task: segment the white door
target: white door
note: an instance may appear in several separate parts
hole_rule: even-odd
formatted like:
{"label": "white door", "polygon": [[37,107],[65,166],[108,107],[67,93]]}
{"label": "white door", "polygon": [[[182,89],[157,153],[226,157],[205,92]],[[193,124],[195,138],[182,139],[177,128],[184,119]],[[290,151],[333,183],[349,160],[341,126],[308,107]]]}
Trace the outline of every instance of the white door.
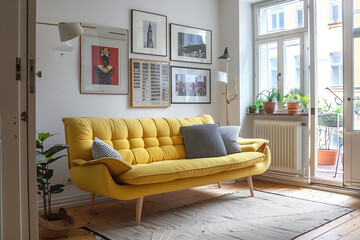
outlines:
{"label": "white door", "polygon": [[360,61],[360,0],[348,1],[344,1],[344,45],[347,47],[344,47],[344,117],[344,129],[345,133],[344,140],[344,181],[345,185],[360,187],[360,149],[359,145],[360,141],[360,71],[359,67]]}
{"label": "white door", "polygon": [[0,14],[2,21],[0,21],[0,71],[1,75],[0,100],[0,220],[0,239],[38,239],[37,228],[36,189],[35,150],[35,95],[34,91],[35,31],[35,0],[15,0],[8,1],[0,9]]}

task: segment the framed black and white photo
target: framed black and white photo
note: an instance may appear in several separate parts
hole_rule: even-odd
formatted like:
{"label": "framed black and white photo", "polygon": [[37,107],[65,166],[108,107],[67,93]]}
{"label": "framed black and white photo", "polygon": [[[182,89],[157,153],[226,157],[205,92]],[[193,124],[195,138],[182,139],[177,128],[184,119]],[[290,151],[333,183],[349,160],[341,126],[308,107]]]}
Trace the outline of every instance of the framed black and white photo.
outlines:
{"label": "framed black and white photo", "polygon": [[167,56],[167,17],[163,15],[141,11],[132,9],[131,14],[131,18],[132,28],[131,26],[132,34],[132,53],[148,54],[152,55]]}
{"label": "framed black and white photo", "polygon": [[209,69],[194,68],[171,66],[171,103],[194,103],[211,104],[211,70]]}
{"label": "framed black and white photo", "polygon": [[192,62],[201,63],[212,64],[212,31],[208,30],[186,26],[174,24],[170,24],[170,44],[171,48],[170,55],[171,60],[176,61]]}
{"label": "framed black and white photo", "polygon": [[170,62],[168,61],[162,61],[142,59],[136,59],[132,58],[131,61],[131,107],[169,107],[170,105]]}
{"label": "framed black and white photo", "polygon": [[110,94],[128,94],[128,31],[123,29],[94,26],[89,27],[84,27],[84,32],[81,38],[81,93]]}

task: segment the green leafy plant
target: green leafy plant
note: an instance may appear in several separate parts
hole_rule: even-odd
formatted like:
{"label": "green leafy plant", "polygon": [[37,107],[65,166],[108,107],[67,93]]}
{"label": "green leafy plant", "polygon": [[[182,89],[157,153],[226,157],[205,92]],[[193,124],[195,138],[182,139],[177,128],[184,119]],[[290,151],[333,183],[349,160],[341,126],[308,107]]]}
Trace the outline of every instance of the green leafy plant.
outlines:
{"label": "green leafy plant", "polygon": [[262,111],[263,107],[263,102],[265,102],[261,99],[257,99],[256,102],[249,105],[248,104],[248,108],[255,108],[255,112],[258,113]]}
{"label": "green leafy plant", "polygon": [[298,88],[294,88],[289,91],[289,93],[283,96],[282,105],[283,106],[287,103],[298,102],[302,105],[305,111],[307,111],[308,107],[308,103],[310,102],[310,99],[306,97],[302,94],[301,94],[299,89]]}
{"label": "green leafy plant", "polygon": [[274,88],[270,88],[272,89],[264,90],[258,94],[256,98],[258,99],[262,99],[265,102],[277,102],[281,100],[281,96],[279,90],[278,90]]}
{"label": "green leafy plant", "polygon": [[53,185],[48,181],[52,178],[54,170],[48,167],[50,164],[63,157],[67,155],[61,155],[53,158],[53,155],[69,147],[69,145],[61,144],[57,144],[53,146],[46,150],[44,150],[44,142],[50,137],[54,136],[56,134],[45,133],[41,132],[37,133],[36,148],[38,149],[36,157],[37,173],[37,184],[38,192],[37,190],[38,195],[42,197],[43,201],[44,213],[44,218],[48,220],[51,215],[51,200],[52,194],[56,194],[64,191],[63,187],[66,185],[60,184],[55,184]]}

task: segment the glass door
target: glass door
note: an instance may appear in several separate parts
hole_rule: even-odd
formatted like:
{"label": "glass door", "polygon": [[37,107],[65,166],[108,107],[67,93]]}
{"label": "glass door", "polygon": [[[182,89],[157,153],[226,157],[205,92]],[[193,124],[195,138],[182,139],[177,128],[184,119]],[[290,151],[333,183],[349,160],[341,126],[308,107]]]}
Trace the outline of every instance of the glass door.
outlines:
{"label": "glass door", "polygon": [[343,110],[344,87],[343,70],[343,31],[342,8],[342,0],[316,0],[314,6],[314,15],[313,44],[314,46],[312,55],[313,67],[317,70],[312,75],[316,80],[312,82],[312,92],[311,99],[315,99],[312,106],[312,128],[313,134],[312,141],[312,181],[317,182],[335,185],[343,185],[343,146],[344,140],[343,121],[344,117]]}
{"label": "glass door", "polygon": [[344,71],[345,86],[344,109],[345,115],[346,117],[344,123],[345,130],[344,139],[345,144],[344,153],[344,177],[345,177],[344,181],[345,185],[356,187],[360,187],[360,150],[359,146],[360,138],[360,70],[359,66],[360,62],[360,0],[348,1],[344,1],[344,30],[346,47],[344,49],[345,56],[344,61],[346,63]]}

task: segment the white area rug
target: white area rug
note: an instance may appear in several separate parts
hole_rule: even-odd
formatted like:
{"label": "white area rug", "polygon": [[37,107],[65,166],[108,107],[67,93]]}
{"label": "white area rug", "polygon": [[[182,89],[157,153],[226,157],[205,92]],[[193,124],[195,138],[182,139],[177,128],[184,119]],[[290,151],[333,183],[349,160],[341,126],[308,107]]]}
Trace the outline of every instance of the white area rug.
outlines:
{"label": "white area rug", "polygon": [[[225,195],[202,202],[158,213],[143,216],[141,222],[141,226],[135,226],[135,219],[126,219],[100,225],[92,225],[83,229],[95,233],[98,239],[125,240],[123,239],[138,240],[165,240],[176,239],[189,240],[198,239],[215,240],[254,239],[258,240],[265,239],[292,239],[311,230],[329,222],[354,210],[350,208],[316,202],[260,191],[255,191],[255,197],[250,197],[248,190]],[[151,207],[145,204],[144,208]]]}

